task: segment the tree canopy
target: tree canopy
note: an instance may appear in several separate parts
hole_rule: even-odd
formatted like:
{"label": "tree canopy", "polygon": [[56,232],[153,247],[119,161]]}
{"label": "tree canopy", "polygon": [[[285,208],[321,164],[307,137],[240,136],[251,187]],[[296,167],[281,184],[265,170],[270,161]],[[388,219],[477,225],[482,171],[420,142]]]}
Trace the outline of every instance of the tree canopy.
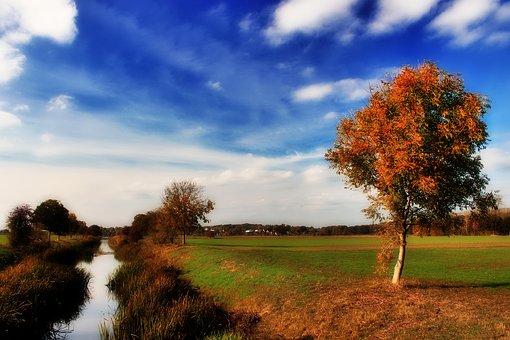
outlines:
{"label": "tree canopy", "polygon": [[164,189],[164,194],[162,198],[162,205],[159,210],[161,218],[160,223],[164,229],[177,230],[181,232],[183,236],[183,243],[185,243],[186,234],[191,232],[200,226],[200,222],[208,222],[207,216],[214,208],[214,202],[204,196],[204,188],[192,181],[186,180],[182,181],[174,181]]}
{"label": "tree canopy", "polygon": [[25,246],[29,244],[31,240],[32,230],[32,223],[33,211],[31,207],[27,204],[22,204],[15,207],[9,214],[7,220],[7,226],[9,230],[9,243],[14,247]]}
{"label": "tree canopy", "polygon": [[54,233],[60,236],[68,231],[69,225],[69,212],[60,201],[53,199],[48,199],[40,204],[34,211],[34,222],[41,224],[44,229],[48,230],[50,234]]}
{"label": "tree canopy", "polygon": [[486,146],[488,136],[486,123],[482,120],[490,107],[486,98],[478,94],[467,92],[461,76],[441,70],[432,62],[426,62],[416,68],[404,67],[395,75],[372,89],[368,104],[350,117],[344,118],[337,127],[337,140],[325,156],[333,168],[344,177],[349,187],[361,189],[367,194],[371,204],[365,211],[368,217],[390,220],[385,226],[386,234],[399,242],[400,250],[393,278],[394,283],[399,282],[404,263],[406,236],[412,225],[418,222],[423,223],[435,219],[448,217],[452,210],[478,207],[484,209],[494,204],[493,196],[484,192],[489,178],[481,172],[483,167],[478,152]]}

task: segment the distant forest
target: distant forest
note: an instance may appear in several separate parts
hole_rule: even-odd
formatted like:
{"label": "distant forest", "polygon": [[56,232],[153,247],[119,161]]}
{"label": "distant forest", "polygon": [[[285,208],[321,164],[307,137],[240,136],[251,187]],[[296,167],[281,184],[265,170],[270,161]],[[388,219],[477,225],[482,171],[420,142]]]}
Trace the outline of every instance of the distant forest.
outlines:
{"label": "distant forest", "polygon": [[[352,226],[342,225],[335,225],[322,227],[296,226],[285,224],[268,224],[242,223],[240,224],[224,224],[199,227],[193,230],[190,235],[211,237],[232,236],[335,236],[362,235],[373,235],[377,234],[380,224],[356,225]],[[510,208],[503,208],[490,212],[487,216],[470,212],[455,214],[447,220],[441,221],[434,221],[430,223],[412,226],[412,234],[425,236],[454,235],[510,235]],[[157,230],[158,221],[156,212],[151,211],[144,214],[137,215],[130,226],[111,228],[105,228],[94,226],[89,227],[99,229],[104,236],[122,234],[129,237],[132,241],[136,241]]]}
{"label": "distant forest", "polygon": [[[292,226],[285,224],[270,225],[264,224],[243,223],[241,224],[226,224],[207,226],[196,230],[194,234],[201,236],[225,236],[256,235],[291,236],[295,236],[308,235],[312,236],[355,235],[367,235],[376,234],[379,226],[378,224],[356,225],[352,226],[342,225],[337,225],[322,227]],[[504,208],[493,211],[487,215],[483,215],[472,213],[455,214],[450,219],[443,221],[435,221],[431,223],[414,226],[412,232],[416,235],[446,235],[450,234],[463,235],[510,235],[510,208]]]}

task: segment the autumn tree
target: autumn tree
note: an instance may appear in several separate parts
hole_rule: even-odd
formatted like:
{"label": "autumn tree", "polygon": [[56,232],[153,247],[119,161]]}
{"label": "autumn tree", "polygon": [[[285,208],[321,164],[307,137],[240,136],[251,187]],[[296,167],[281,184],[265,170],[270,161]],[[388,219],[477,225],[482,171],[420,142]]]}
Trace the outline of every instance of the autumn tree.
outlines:
{"label": "autumn tree", "polygon": [[40,224],[41,227],[49,232],[49,241],[51,241],[51,233],[56,233],[59,237],[68,231],[69,225],[69,212],[60,201],[53,199],[48,199],[40,204],[34,211],[34,222]]}
{"label": "autumn tree", "polygon": [[186,235],[200,227],[200,222],[208,222],[207,216],[214,208],[214,202],[204,196],[204,187],[199,185],[192,181],[186,180],[182,181],[174,181],[164,189],[164,194],[162,198],[162,205],[159,210],[161,227],[170,231],[175,230],[179,231],[183,237],[183,245],[186,240]]}
{"label": "autumn tree", "polygon": [[77,219],[77,217],[75,213],[71,212],[68,216],[68,226],[67,231],[71,234],[85,234],[87,230],[87,226],[86,222]]}
{"label": "autumn tree", "polygon": [[9,230],[9,242],[12,247],[16,247],[29,245],[31,240],[32,230],[32,221],[33,211],[31,207],[27,204],[21,204],[12,209],[9,214],[7,218],[7,227]]}
{"label": "autumn tree", "polygon": [[133,219],[130,230],[129,234],[129,238],[131,242],[135,242],[139,240],[148,235],[151,230],[156,226],[158,222],[158,218],[157,213],[153,211],[151,211],[141,214],[137,214]]}
{"label": "autumn tree", "polygon": [[482,211],[495,204],[494,195],[484,192],[489,178],[482,173],[482,164],[478,152],[486,146],[488,136],[486,125],[483,118],[490,106],[485,97],[478,94],[467,92],[461,76],[441,70],[433,63],[426,62],[416,68],[404,67],[396,74],[372,89],[370,99],[366,106],[341,121],[337,128],[337,139],[332,149],[328,150],[325,156],[337,173],[343,175],[349,187],[359,189],[366,193],[371,203],[365,212],[368,217],[382,219],[384,234],[400,248],[394,271],[392,282],[399,283],[404,266],[407,235],[413,225],[446,218],[456,209],[466,209],[478,207]]}

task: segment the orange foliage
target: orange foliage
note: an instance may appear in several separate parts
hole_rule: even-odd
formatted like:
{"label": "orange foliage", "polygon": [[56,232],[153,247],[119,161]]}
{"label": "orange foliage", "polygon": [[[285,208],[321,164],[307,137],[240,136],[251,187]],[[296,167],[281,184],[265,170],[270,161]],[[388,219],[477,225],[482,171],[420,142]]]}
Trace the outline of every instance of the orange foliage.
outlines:
{"label": "orange foliage", "polygon": [[[427,62],[416,69],[405,67],[392,79],[385,81],[372,90],[370,101],[366,107],[356,112],[353,117],[344,119],[338,127],[338,139],[333,150],[328,151],[326,157],[339,172],[345,175],[352,186],[376,190],[380,193],[389,194],[397,189],[409,193],[415,192],[426,195],[437,193],[444,178],[447,163],[458,156],[471,156],[487,142],[486,125],[481,119],[488,107],[487,101],[480,95],[465,92],[462,80],[456,75],[449,74],[437,68],[435,64]],[[391,210],[392,206],[385,206]]]}
{"label": "orange foliage", "polygon": [[415,68],[403,67],[399,73],[371,90],[371,96],[367,105],[352,116],[342,120],[337,128],[337,140],[334,145],[326,154],[326,158],[339,174],[343,175],[351,187],[363,189],[373,203],[365,211],[369,217],[381,216],[380,209],[384,209],[394,223],[386,229],[387,236],[398,240],[404,254],[406,234],[414,222],[446,217],[456,208],[472,208],[484,200],[491,203],[490,194],[483,193],[489,179],[481,173],[482,165],[477,152],[485,146],[487,139],[486,124],[482,119],[489,107],[487,100],[480,95],[465,91],[463,80],[457,75],[441,70],[433,63],[427,62]]}

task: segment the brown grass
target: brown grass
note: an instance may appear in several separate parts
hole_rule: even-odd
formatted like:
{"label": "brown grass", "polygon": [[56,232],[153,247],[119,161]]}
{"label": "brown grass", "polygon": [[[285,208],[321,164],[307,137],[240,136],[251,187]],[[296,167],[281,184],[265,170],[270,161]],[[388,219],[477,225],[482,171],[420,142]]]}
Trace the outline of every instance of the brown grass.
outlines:
{"label": "brown grass", "polygon": [[373,339],[447,339],[510,338],[510,293],[506,290],[466,287],[450,285],[438,285],[421,281],[408,281],[399,287],[374,279],[348,281],[333,287],[316,286],[313,298],[305,298],[296,292],[271,290],[260,291],[256,296],[236,301],[236,308],[258,313],[261,318],[255,338],[270,338],[293,339],[303,338],[330,339],[368,338]]}

